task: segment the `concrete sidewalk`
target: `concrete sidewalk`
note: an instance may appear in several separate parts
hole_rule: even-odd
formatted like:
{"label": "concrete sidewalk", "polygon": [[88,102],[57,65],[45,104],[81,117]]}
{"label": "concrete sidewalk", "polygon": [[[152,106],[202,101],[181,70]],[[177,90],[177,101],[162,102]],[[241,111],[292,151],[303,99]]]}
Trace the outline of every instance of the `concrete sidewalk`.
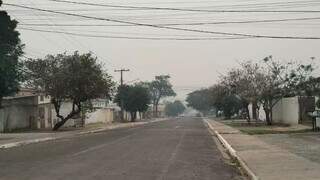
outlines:
{"label": "concrete sidewalk", "polygon": [[264,180],[302,180],[300,179],[309,180],[320,180],[320,164],[311,161],[305,158],[292,153],[285,149],[280,148],[276,146],[269,144],[254,136],[248,135],[242,133],[238,130],[231,127],[223,124],[216,121],[207,119],[206,121],[211,129],[212,129],[226,141],[229,146],[226,148],[233,149],[236,156],[238,156],[249,169],[257,179]]}
{"label": "concrete sidewalk", "polygon": [[162,121],[166,120],[168,120],[163,118],[159,118],[157,119],[150,120],[144,121],[132,122],[124,123],[120,123],[104,124],[100,126],[96,127],[92,127],[70,130],[66,131],[48,132],[33,132],[11,133],[1,133],[0,136],[0,149],[5,149],[24,145],[28,144],[35,143],[52,140],[63,138],[70,137],[83,134],[95,133],[113,129],[121,128],[134,127],[140,125]]}

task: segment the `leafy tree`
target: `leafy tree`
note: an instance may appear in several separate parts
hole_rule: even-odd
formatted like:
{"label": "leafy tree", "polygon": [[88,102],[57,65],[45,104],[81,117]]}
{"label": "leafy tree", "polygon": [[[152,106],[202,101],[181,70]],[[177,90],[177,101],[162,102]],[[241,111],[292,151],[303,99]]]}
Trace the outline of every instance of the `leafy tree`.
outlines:
{"label": "leafy tree", "polygon": [[[59,54],[55,56],[49,55],[44,59],[30,59],[24,63],[27,69],[28,85],[41,89],[48,95],[50,95],[56,112],[56,116],[61,120],[54,126],[53,130],[57,130],[70,119],[80,114],[82,110],[82,104],[92,99],[99,98],[109,98],[114,84],[109,75],[103,71],[102,65],[98,63],[97,58],[93,57],[91,53],[84,54],[80,54],[77,52],[71,55],[63,54]],[[60,115],[60,109],[63,102],[70,101],[72,102],[72,109],[67,116]]]}
{"label": "leafy tree", "polygon": [[[11,95],[18,91],[19,82],[21,77],[20,69],[19,58],[23,53],[23,45],[22,45],[19,37],[19,33],[16,29],[18,22],[15,20],[11,20],[10,16],[8,15],[6,11],[0,11],[0,107],[1,109],[1,104],[3,97]],[[2,3],[0,0],[0,7]]]}
{"label": "leafy tree", "polygon": [[238,96],[234,94],[231,93],[227,87],[221,84],[216,84],[209,88],[195,91],[189,94],[187,98],[188,106],[189,106],[199,111],[205,115],[207,115],[209,111],[213,109],[217,110],[216,115],[218,111],[223,111],[224,117],[229,118],[235,114],[238,114],[241,109],[243,109],[243,103],[242,99]]}
{"label": "leafy tree", "polygon": [[261,67],[256,63],[250,62],[252,61],[246,61],[248,62],[240,63],[240,68],[233,69],[226,74],[228,75],[223,76],[222,79],[222,84],[229,89],[231,93],[237,95],[241,100],[243,104],[246,114],[248,122],[249,124],[251,120],[251,118],[249,112],[249,104],[252,103],[253,107],[252,111],[253,113],[253,118],[257,120],[257,109],[259,108],[258,103],[259,99],[259,95],[260,95],[262,90],[260,85],[263,75],[261,71]]}
{"label": "leafy tree", "polygon": [[214,107],[216,111],[216,114],[218,114],[218,111],[223,111],[225,106],[224,107],[225,101],[225,97],[229,95],[230,93],[230,92],[227,87],[221,84],[216,84],[212,86],[208,89],[209,91],[209,93],[207,99],[209,100],[210,106]]}
{"label": "leafy tree", "polygon": [[263,64],[258,64],[250,62],[240,63],[241,67],[229,71],[227,75],[222,77],[221,83],[230,89],[231,93],[240,97],[246,109],[248,118],[250,120],[248,105],[249,103],[253,103],[253,112],[254,116],[258,116],[255,113],[261,104],[265,112],[267,124],[272,125],[272,109],[279,100],[284,97],[290,97],[298,95],[306,95],[311,94],[320,86],[316,84],[317,80],[311,76],[314,67],[310,64],[303,64],[290,62],[288,63],[283,63],[273,60],[272,56],[270,56],[265,58]]}
{"label": "leafy tree", "polygon": [[313,89],[316,82],[314,76],[313,78],[312,74],[314,70],[313,64],[290,63],[291,67],[285,75],[284,80],[285,84],[286,84],[285,88],[287,93],[287,96],[296,96],[294,95],[301,96],[310,96],[317,92],[317,89]]}
{"label": "leafy tree", "polygon": [[197,90],[193,92],[189,93],[186,100],[188,104],[187,105],[192,108],[197,110],[205,115],[207,115],[209,111],[213,108],[212,106],[212,102],[209,89],[200,89],[202,90]]}
{"label": "leafy tree", "polygon": [[239,112],[243,107],[243,103],[240,98],[239,98],[235,95],[226,95],[228,96],[224,96],[223,99],[222,108],[225,118],[229,119],[230,118],[234,115],[239,113]]}
{"label": "leafy tree", "polygon": [[265,63],[264,72],[264,78],[260,82],[260,86],[262,90],[260,97],[261,102],[266,115],[266,120],[268,125],[272,125],[272,109],[281,98],[286,97],[290,97],[304,95],[308,95],[312,88],[311,86],[310,88],[308,82],[313,80],[311,74],[313,70],[313,66],[310,64],[305,65],[303,64],[290,62],[288,63],[281,63],[274,60],[272,56],[264,58],[264,65]]}
{"label": "leafy tree", "polygon": [[154,80],[152,82],[148,83],[149,90],[153,107],[154,116],[157,117],[158,115],[158,106],[161,99],[166,97],[175,96],[176,96],[176,94],[173,89],[172,86],[173,85],[169,82],[170,76],[168,75],[159,75],[161,76],[156,76]]}
{"label": "leafy tree", "polygon": [[176,100],[176,101],[168,103],[165,107],[165,111],[166,115],[170,116],[175,117],[183,113],[185,110],[186,109],[182,102],[178,100]]}
{"label": "leafy tree", "polygon": [[145,112],[148,108],[149,103],[150,105],[150,97],[149,93],[148,88],[140,84],[130,85],[124,85],[119,87],[118,92],[114,100],[118,105],[120,105],[122,99],[123,103],[124,109],[129,112],[130,112],[131,116],[131,121],[135,121],[137,112],[141,112],[139,113]]}

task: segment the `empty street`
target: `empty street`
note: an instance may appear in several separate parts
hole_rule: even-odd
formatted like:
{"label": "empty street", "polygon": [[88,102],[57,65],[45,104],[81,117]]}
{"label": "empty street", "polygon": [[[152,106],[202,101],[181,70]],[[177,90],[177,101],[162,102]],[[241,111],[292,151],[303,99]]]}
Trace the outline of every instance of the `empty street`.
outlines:
{"label": "empty street", "polygon": [[125,179],[132,180],[160,180],[165,179],[176,180],[180,179],[185,180],[197,179],[202,180],[227,180],[240,179],[238,172],[235,168],[225,163],[222,156],[206,126],[200,118],[179,118],[132,128],[125,128],[98,133],[40,143],[32,144],[16,148],[13,148],[0,151],[0,179],[100,179],[121,180]]}

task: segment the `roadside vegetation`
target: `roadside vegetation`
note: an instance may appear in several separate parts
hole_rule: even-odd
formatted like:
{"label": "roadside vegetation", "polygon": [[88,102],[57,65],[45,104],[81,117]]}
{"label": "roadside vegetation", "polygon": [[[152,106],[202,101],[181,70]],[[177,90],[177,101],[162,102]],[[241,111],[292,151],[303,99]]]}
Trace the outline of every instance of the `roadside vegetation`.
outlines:
{"label": "roadside vegetation", "polygon": [[[261,108],[265,111],[267,125],[273,125],[273,117],[272,110],[276,103],[284,97],[319,96],[320,90],[320,77],[314,76],[314,71],[316,67],[315,58],[311,58],[309,63],[300,63],[296,61],[285,62],[276,60],[271,56],[269,56],[258,62],[249,61],[239,62],[239,67],[234,68],[223,75],[221,75],[218,83],[208,88],[195,91],[189,94],[187,98],[188,106],[189,106],[199,111],[204,115],[211,114],[215,114],[218,116],[222,116],[226,119],[236,118],[237,119],[246,119],[248,124],[259,122],[259,109]],[[252,104],[252,109],[249,109],[249,104]],[[250,116],[250,110],[252,110],[252,116]]]}
{"label": "roadside vegetation", "polygon": [[167,116],[172,117],[176,117],[182,114],[186,109],[186,108],[182,102],[178,100],[177,100],[173,102],[168,102],[165,107],[165,112]]}
{"label": "roadside vegetation", "polygon": [[[16,20],[12,20],[6,11],[1,10],[0,13],[0,109],[2,105],[2,101],[3,97],[12,95],[18,91],[19,87],[19,83],[22,79],[21,68],[21,64],[18,58],[22,57],[23,53],[24,46],[21,42],[20,37],[20,33],[16,30],[18,22]],[[2,1],[0,0],[0,6],[2,5]]]}
{"label": "roadside vegetation", "polygon": [[130,112],[131,116],[131,120],[132,122],[136,121],[137,117],[137,111],[141,114],[146,111],[147,111],[151,100],[150,94],[147,87],[142,84],[137,84],[133,85],[127,85],[119,86],[118,91],[114,99],[114,103],[115,101],[120,107],[122,102],[123,104],[123,108],[128,112]]}

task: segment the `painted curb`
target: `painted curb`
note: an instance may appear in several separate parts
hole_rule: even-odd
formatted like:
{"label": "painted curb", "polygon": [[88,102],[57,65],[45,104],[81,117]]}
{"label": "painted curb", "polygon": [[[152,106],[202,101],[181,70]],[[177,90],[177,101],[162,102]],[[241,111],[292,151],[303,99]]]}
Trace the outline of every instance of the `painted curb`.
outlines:
{"label": "painted curb", "polygon": [[30,144],[42,142],[55,140],[64,138],[69,137],[75,135],[82,135],[86,134],[97,133],[109,130],[121,128],[128,128],[137,126],[142,125],[158,122],[169,120],[170,119],[156,119],[156,120],[145,122],[138,123],[134,124],[129,124],[121,126],[118,126],[102,128],[94,130],[81,132],[70,135],[68,135],[60,137],[51,137],[35,139],[23,141],[16,142],[0,145],[0,150],[3,149],[7,149],[15,147],[17,147]]}
{"label": "painted curb", "polygon": [[241,167],[245,172],[251,180],[260,180],[260,178],[253,173],[253,172],[241,158],[237,155],[237,151],[235,151],[232,147],[223,137],[219,132],[215,130],[213,126],[211,125],[207,119],[203,119],[205,122],[214,133],[219,140],[222,144],[227,150],[228,152],[232,157],[233,158],[238,161],[238,162]]}

